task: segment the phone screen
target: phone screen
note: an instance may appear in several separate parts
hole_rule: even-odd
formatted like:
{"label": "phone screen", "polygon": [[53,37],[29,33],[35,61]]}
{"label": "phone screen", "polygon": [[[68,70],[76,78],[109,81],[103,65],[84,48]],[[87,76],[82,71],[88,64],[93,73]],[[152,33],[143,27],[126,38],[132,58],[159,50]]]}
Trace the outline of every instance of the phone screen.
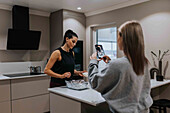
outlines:
{"label": "phone screen", "polygon": [[97,52],[97,57],[100,59],[105,55],[104,50],[102,46],[103,45],[97,45],[96,43],[95,47]]}

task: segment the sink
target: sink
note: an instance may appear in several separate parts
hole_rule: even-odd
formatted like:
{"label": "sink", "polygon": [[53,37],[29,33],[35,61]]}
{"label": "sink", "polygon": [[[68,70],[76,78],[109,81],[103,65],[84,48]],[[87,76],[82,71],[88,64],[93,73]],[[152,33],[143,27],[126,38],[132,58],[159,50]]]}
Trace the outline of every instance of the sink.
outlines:
{"label": "sink", "polygon": [[43,74],[45,73],[35,73],[37,74],[33,73],[35,74],[29,73],[16,73],[14,74],[3,74],[4,76],[11,77],[16,77],[27,76],[31,76]]}

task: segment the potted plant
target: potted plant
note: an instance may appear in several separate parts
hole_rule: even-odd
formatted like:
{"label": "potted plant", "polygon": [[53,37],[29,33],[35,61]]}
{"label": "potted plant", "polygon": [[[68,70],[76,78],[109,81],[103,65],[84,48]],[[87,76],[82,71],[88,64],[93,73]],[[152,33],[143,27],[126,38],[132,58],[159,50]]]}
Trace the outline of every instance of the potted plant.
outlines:
{"label": "potted plant", "polygon": [[[161,54],[161,50],[159,50],[159,54],[157,56],[152,50],[151,52],[151,56],[155,67],[150,70],[151,78],[153,79],[154,72],[156,72],[156,80],[159,81],[163,81],[163,80],[165,77],[166,72],[168,67],[168,63],[170,62],[167,61],[162,75],[162,61],[164,57],[165,56],[170,54],[166,54],[170,51],[168,50],[163,52],[162,56]],[[156,64],[154,56],[157,58],[158,62],[158,67]]]}

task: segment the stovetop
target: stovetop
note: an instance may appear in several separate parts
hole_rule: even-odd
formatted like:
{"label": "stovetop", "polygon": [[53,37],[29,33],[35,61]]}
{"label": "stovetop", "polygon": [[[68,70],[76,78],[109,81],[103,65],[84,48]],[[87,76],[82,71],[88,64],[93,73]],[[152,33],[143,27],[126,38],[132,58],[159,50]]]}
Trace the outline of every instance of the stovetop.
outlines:
{"label": "stovetop", "polygon": [[11,77],[15,77],[26,76],[30,76],[43,74],[45,73],[16,73],[14,74],[3,74],[4,76]]}

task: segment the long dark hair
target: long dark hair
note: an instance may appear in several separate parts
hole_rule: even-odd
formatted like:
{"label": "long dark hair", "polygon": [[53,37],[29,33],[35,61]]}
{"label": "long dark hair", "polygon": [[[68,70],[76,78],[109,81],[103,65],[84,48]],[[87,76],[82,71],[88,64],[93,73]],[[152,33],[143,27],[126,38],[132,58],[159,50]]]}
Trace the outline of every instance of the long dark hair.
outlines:
{"label": "long dark hair", "polygon": [[123,37],[123,50],[125,54],[131,63],[133,67],[133,69],[137,75],[143,75],[144,73],[144,68],[145,64],[149,63],[148,62],[147,58],[145,56],[144,45],[144,41],[142,28],[140,24],[138,23],[140,22],[134,21],[129,21],[120,26],[119,30],[119,34],[122,39]]}
{"label": "long dark hair", "polygon": [[70,38],[69,39],[73,38],[73,36],[77,37],[78,39],[78,35],[76,33],[69,29],[69,30],[66,31],[64,37],[64,41],[63,39],[62,47],[66,42],[66,38]]}

